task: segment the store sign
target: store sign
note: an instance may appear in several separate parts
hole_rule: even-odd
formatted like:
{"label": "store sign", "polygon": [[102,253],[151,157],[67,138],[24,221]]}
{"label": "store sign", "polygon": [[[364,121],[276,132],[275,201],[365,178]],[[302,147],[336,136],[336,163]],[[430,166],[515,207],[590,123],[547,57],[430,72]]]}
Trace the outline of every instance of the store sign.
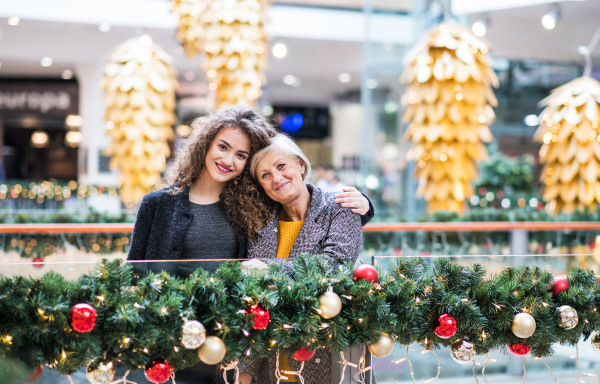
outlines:
{"label": "store sign", "polygon": [[12,80],[0,80],[0,114],[20,114],[24,113],[31,114],[54,115],[60,115],[77,114],[78,94],[78,87],[76,83],[72,82],[41,80],[22,81]]}

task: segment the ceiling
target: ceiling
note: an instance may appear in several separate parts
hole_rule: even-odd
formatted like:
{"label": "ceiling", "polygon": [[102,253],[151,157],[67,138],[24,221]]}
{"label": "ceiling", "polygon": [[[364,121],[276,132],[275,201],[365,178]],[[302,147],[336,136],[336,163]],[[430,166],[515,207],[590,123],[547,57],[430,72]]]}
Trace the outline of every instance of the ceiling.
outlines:
{"label": "ceiling", "polygon": [[[7,18],[0,18],[0,76],[59,76],[63,69],[73,69],[77,74],[77,67],[83,65],[101,67],[111,49],[128,38],[137,36],[142,32],[136,27],[114,26],[108,33],[99,32],[96,25],[90,24],[27,20],[22,20],[18,26],[7,26]],[[269,85],[269,96],[274,103],[328,105],[337,95],[359,90],[363,64],[363,44],[358,41],[341,41],[282,37],[273,39],[271,43],[284,42],[288,48],[288,55],[281,60],[270,56],[267,74]],[[560,4],[562,15],[554,30],[545,30],[540,21],[548,8],[547,4],[493,11],[466,16],[465,22],[471,23],[482,17],[486,17],[491,21],[485,38],[492,42],[493,48],[491,54],[496,57],[516,59],[533,59],[582,63],[582,57],[577,52],[577,45],[588,44],[594,32],[600,27],[600,0],[565,2]],[[199,93],[206,92],[206,83],[200,67],[201,59],[188,60],[183,56],[174,54],[177,43],[174,37],[175,30],[161,28],[149,28],[145,31],[161,46],[175,57],[175,65],[181,75],[181,81]],[[398,74],[402,71],[402,60],[408,46],[378,43],[373,45],[369,58],[371,73],[368,77],[377,79],[379,83],[396,87]],[[278,3],[288,3],[334,7],[360,7],[363,0],[279,0]],[[297,76],[301,81],[301,85],[296,87],[285,85],[282,78],[287,75]],[[51,56],[55,63],[49,68],[40,67],[40,57]],[[338,81],[338,75],[343,72],[350,73],[352,80],[344,85]],[[399,8],[406,9],[408,0],[387,0],[387,4],[394,4]],[[196,72],[196,79],[189,82],[182,76],[189,71]],[[592,54],[600,67],[600,45]]]}

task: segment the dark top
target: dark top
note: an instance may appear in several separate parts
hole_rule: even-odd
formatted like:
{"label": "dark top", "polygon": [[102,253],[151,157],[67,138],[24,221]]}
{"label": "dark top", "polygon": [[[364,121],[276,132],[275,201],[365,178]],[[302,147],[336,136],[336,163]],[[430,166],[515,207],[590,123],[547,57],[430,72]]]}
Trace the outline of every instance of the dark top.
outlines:
{"label": "dark top", "polygon": [[[131,244],[127,260],[179,260],[190,257],[183,256],[186,236],[197,214],[191,207],[197,205],[189,202],[189,186],[181,193],[174,195],[168,193],[170,186],[161,190],[149,193],[142,200],[132,234]],[[227,245],[223,240],[219,246],[223,249],[227,246],[235,251],[219,252],[219,258],[229,259],[234,258],[244,258],[246,253],[246,239],[233,224],[228,223],[222,208],[217,215],[220,223],[219,227],[221,231],[224,223],[228,224],[228,236]],[[164,270],[181,277],[186,277],[198,266],[204,267],[205,263],[164,263],[134,263],[134,270],[140,275],[149,270],[156,272]],[[206,225],[206,230],[210,230],[213,225],[210,218],[207,214],[198,220]],[[214,205],[221,207],[221,203]],[[215,258],[213,253],[210,258]],[[210,249],[216,249],[212,245]]]}
{"label": "dark top", "polygon": [[[193,217],[193,220],[186,233],[184,239],[182,255],[181,259],[230,259],[234,255],[239,255],[239,244],[231,224],[227,219],[221,202],[205,205],[190,202],[190,211]],[[207,261],[209,262],[191,262],[185,264],[194,264],[212,273],[216,272],[219,262]]]}

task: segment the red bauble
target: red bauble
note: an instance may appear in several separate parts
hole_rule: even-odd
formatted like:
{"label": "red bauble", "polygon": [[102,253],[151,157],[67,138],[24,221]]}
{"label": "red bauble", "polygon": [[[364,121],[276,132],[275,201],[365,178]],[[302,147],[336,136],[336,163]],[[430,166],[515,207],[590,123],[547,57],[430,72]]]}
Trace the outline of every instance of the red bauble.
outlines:
{"label": "red bauble", "polygon": [[569,289],[570,285],[566,278],[555,277],[551,283],[551,287],[550,287],[549,291],[552,292],[553,298],[557,298],[559,294],[560,293]]}
{"label": "red bauble", "polygon": [[366,264],[362,264],[356,268],[353,274],[353,281],[363,280],[367,280],[371,283],[377,283],[379,278],[376,268],[370,265]]}
{"label": "red bauble", "polygon": [[457,330],[457,323],[454,317],[453,317],[448,314],[441,314],[438,318],[435,324],[434,333],[439,337],[443,339],[448,339],[452,337],[456,334]]}
{"label": "red bauble", "polygon": [[308,346],[306,347],[298,350],[298,351],[291,355],[291,357],[295,359],[297,361],[302,362],[310,360],[315,354],[315,351],[308,350]]}
{"label": "red bauble", "polygon": [[94,307],[86,303],[79,303],[72,307],[69,313],[69,321],[73,329],[77,332],[82,333],[86,333],[91,331],[96,325],[97,315],[96,311]]}
{"label": "red bauble", "polygon": [[165,359],[161,358],[157,358],[150,361],[145,367],[144,374],[149,381],[153,383],[163,383],[167,381],[171,378],[173,371],[172,367]]}
{"label": "red bauble", "polygon": [[38,269],[43,267],[44,263],[43,262],[43,258],[38,256],[33,259],[33,264],[34,268],[38,268]]}
{"label": "red bauble", "polygon": [[517,344],[508,345],[508,348],[511,353],[517,356],[526,356],[531,352],[532,348],[532,347],[528,346],[523,343],[515,343]]}
{"label": "red bauble", "polygon": [[255,324],[253,325],[253,329],[258,330],[262,330],[266,329],[270,321],[270,312],[263,307],[263,306],[259,304],[255,304],[250,307],[250,313],[254,314],[253,320]]}
{"label": "red bauble", "polygon": [[41,376],[43,372],[43,367],[41,364],[36,370],[24,378],[23,381],[25,383],[32,383],[38,381]]}

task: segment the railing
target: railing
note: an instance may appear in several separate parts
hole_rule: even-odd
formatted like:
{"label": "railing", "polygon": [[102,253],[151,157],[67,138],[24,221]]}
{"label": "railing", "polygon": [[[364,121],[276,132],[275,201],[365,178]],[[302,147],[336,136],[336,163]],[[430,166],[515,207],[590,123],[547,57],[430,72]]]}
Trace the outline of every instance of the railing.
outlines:
{"label": "railing", "polygon": [[[412,222],[410,223],[374,223],[368,224],[363,228],[363,232],[471,232],[509,232],[518,230],[525,231],[600,231],[600,222]],[[0,234],[27,233],[128,233],[132,232],[134,224],[130,223],[81,224],[73,223],[71,224],[0,224]]]}

